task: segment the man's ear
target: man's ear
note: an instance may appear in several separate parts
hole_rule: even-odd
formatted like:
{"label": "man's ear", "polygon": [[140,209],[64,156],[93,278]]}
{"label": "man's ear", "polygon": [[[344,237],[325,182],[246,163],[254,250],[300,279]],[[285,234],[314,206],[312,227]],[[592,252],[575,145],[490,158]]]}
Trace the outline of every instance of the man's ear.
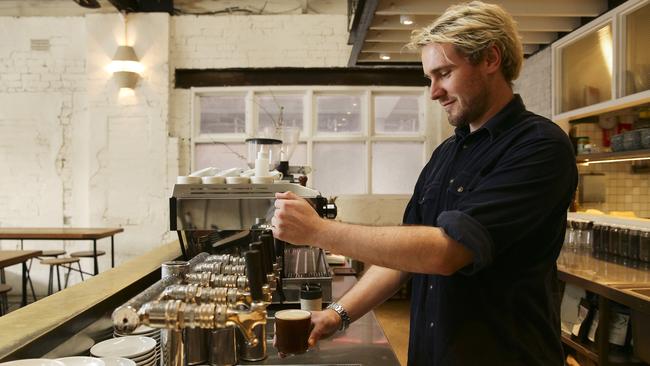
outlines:
{"label": "man's ear", "polygon": [[485,59],[485,63],[488,73],[492,73],[500,71],[501,67],[502,58],[500,49],[496,45],[492,44],[486,51]]}

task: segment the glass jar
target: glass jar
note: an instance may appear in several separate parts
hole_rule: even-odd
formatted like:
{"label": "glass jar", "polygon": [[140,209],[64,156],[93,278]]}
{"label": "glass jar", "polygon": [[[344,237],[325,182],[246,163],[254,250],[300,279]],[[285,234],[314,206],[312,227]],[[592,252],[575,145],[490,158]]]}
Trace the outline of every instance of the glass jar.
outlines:
{"label": "glass jar", "polygon": [[646,264],[650,263],[650,230],[646,229],[639,232],[639,257],[640,261],[646,263]]}
{"label": "glass jar", "polygon": [[601,244],[602,246],[602,235],[603,225],[599,224],[594,224],[593,227],[593,237],[592,250],[592,254],[595,258],[599,258],[601,257],[602,249]]}
{"label": "glass jar", "polygon": [[630,230],[626,227],[622,227],[619,231],[619,254],[622,259],[624,265],[628,265],[630,258]]}
{"label": "glass jar", "polygon": [[607,224],[603,224],[601,228],[601,248],[600,252],[601,254],[601,258],[606,258],[611,254],[609,246],[611,226]]}
{"label": "glass jar", "polygon": [[640,232],[640,228],[636,227],[632,227],[629,232],[630,238],[630,248],[629,257],[633,266],[637,266],[639,259],[639,250]]}
{"label": "glass jar", "polygon": [[619,234],[620,228],[616,225],[610,225],[608,249],[610,256],[614,256],[614,257],[619,255]]}

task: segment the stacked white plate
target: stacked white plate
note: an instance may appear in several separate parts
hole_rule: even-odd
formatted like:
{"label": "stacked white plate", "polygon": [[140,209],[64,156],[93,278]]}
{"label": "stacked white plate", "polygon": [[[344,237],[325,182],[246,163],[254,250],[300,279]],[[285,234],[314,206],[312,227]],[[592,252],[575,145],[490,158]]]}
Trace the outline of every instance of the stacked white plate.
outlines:
{"label": "stacked white plate", "polygon": [[0,363],[1,366],[65,366],[62,362],[56,360],[48,359],[21,359],[23,360],[18,360]]}
{"label": "stacked white plate", "polygon": [[143,336],[151,338],[156,341],[156,356],[159,361],[161,354],[161,330],[157,328],[152,328],[145,325],[141,325],[136,328],[131,334],[121,333],[117,330],[113,330],[113,337],[117,338],[131,336]]}
{"label": "stacked white plate", "polygon": [[153,366],[157,363],[156,342],[153,338],[142,336],[125,336],[111,339],[98,343],[90,349],[91,355],[97,357],[120,357],[129,359],[135,362],[136,366]]}

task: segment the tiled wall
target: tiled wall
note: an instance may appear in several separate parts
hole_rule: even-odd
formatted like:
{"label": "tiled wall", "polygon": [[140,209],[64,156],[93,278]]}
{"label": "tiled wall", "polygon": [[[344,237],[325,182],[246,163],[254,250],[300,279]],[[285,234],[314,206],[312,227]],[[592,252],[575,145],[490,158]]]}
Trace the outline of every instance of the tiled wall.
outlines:
{"label": "tiled wall", "polygon": [[[606,198],[604,203],[597,203],[583,204],[581,209],[587,209],[591,208],[600,210],[605,212],[616,211],[632,211],[637,216],[646,218],[650,218],[650,173],[632,173],[632,162],[617,162],[615,163],[592,164],[588,166],[579,165],[579,173],[583,174],[594,173],[603,173],[606,177]],[[577,128],[577,136],[590,136],[590,142],[596,143],[602,150],[602,137],[601,130],[596,124],[580,124],[576,126]]]}

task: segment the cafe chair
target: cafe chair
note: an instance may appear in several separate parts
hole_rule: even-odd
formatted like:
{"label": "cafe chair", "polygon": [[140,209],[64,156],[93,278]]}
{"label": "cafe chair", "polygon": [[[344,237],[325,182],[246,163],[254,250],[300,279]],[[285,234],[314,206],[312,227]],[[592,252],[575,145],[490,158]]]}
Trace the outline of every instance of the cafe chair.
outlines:
{"label": "cafe chair", "polygon": [[59,291],[62,289],[61,284],[59,267],[63,267],[69,269],[65,275],[65,282],[63,288],[67,288],[70,273],[73,269],[72,267],[73,263],[76,263],[81,276],[83,282],[83,272],[80,265],[80,258],[69,258],[55,258],[41,259],[40,263],[44,265],[49,265],[50,267],[49,273],[48,290],[48,295],[52,295],[54,288],[53,280],[54,278],[54,267],[56,267],[57,277],[57,285]]}
{"label": "cafe chair", "polygon": [[12,289],[13,288],[9,285],[5,284],[0,284],[0,316],[7,314],[9,312],[8,295],[7,295]]}
{"label": "cafe chair", "polygon": [[[95,253],[91,250],[87,251],[81,251],[70,253],[70,257],[73,258],[80,258],[78,259],[85,258],[95,258]],[[101,250],[97,250],[96,253],[97,258],[106,254],[106,252]],[[84,272],[85,274],[90,275],[92,276],[93,274],[89,272]]]}

